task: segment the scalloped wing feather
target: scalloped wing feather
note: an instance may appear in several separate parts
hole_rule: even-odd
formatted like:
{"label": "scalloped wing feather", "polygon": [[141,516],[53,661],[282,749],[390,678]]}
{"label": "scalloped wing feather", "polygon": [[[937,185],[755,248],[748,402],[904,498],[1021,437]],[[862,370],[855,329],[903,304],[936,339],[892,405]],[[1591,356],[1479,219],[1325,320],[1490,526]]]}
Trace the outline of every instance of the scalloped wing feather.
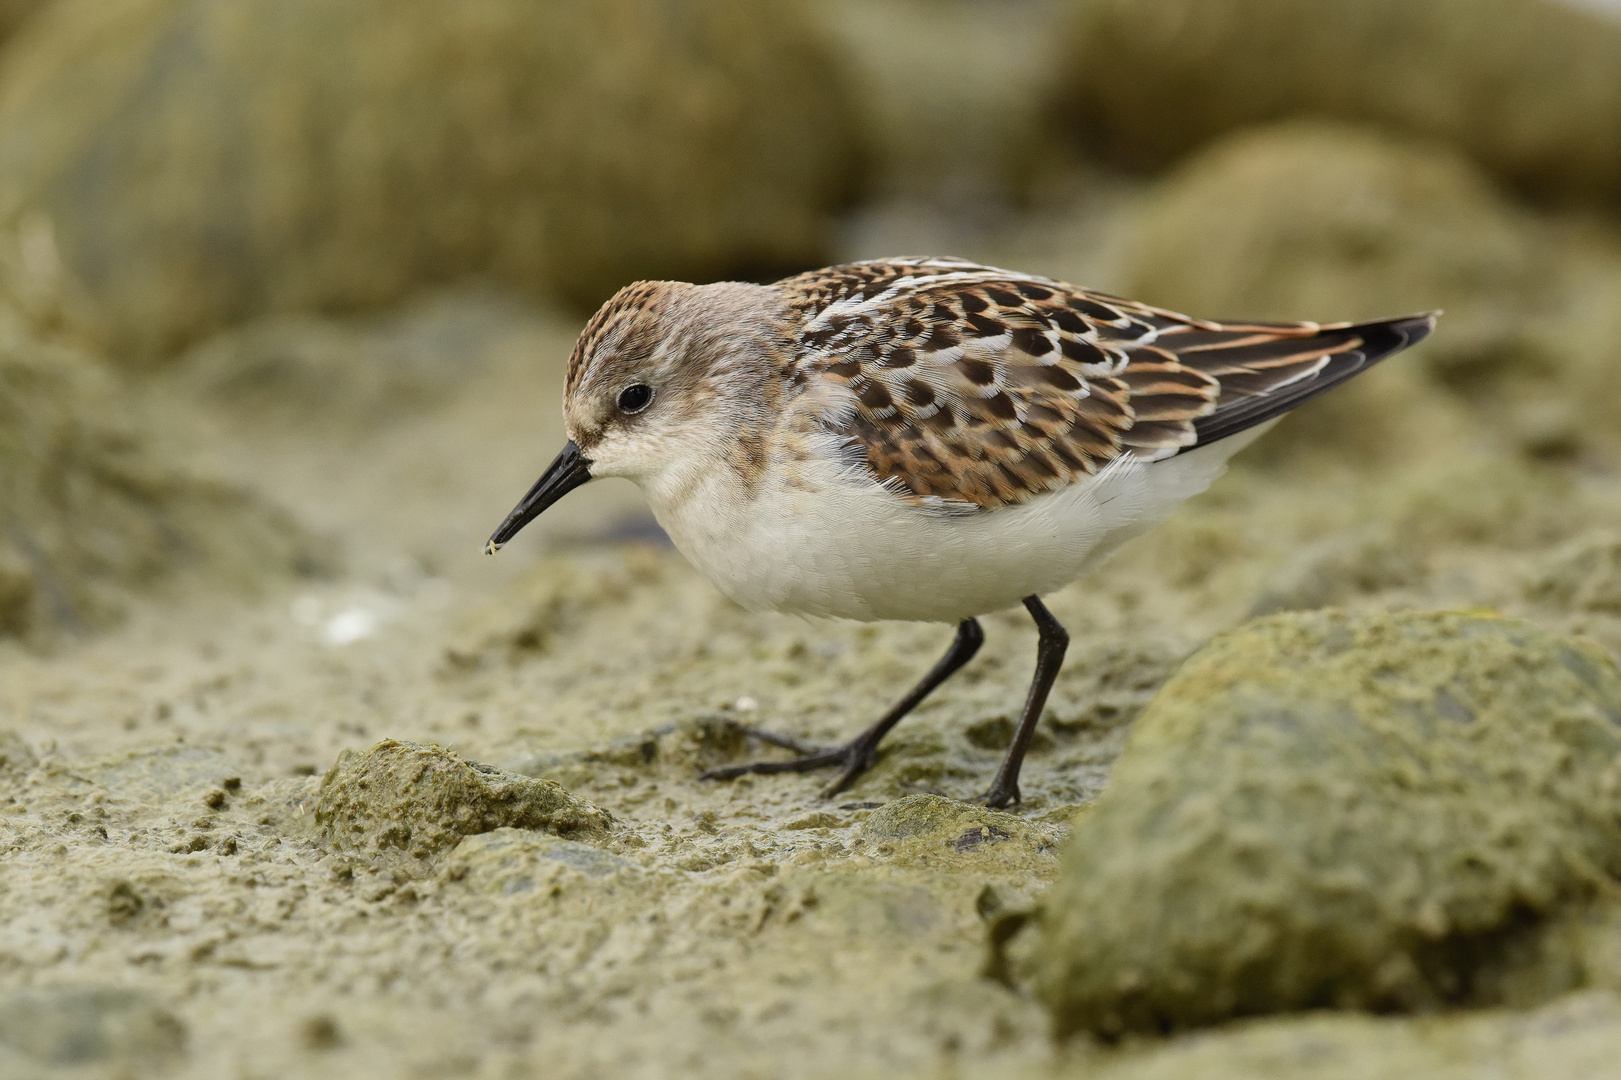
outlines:
{"label": "scalloped wing feather", "polygon": [[1434,315],[1367,324],[1266,323],[1238,324],[1196,319],[1043,278],[951,259],[890,259],[825,268],[776,283],[798,325],[795,363],[805,378],[825,380],[838,390],[819,420],[827,430],[852,440],[874,475],[903,498],[923,506],[988,509],[1015,504],[1090,476],[1128,452],[1151,462],[1226,437],[1280,414],[1429,334]]}

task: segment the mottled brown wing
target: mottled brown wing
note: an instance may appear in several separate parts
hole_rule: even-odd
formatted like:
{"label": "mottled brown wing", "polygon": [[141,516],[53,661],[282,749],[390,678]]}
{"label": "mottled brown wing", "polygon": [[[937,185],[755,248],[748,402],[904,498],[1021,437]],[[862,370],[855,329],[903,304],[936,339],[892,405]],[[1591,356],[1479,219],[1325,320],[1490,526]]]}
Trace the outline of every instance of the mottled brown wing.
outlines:
{"label": "mottled brown wing", "polygon": [[907,259],[848,264],[777,283],[800,322],[797,362],[803,372],[849,388],[849,407],[824,419],[830,429],[853,438],[875,474],[914,502],[988,509],[1013,504],[1095,473],[1127,452],[1152,461],[1228,436],[1287,410],[1429,333],[1431,316],[1364,325],[1228,324],[1199,320],[1036,277],[949,259]]}

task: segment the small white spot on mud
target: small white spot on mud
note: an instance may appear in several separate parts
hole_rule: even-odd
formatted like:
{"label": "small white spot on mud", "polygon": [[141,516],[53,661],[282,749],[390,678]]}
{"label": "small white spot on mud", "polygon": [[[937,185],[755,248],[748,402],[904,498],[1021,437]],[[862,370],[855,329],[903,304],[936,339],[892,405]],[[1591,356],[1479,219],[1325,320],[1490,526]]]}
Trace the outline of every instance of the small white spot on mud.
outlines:
{"label": "small white spot on mud", "polygon": [[361,606],[351,606],[343,609],[326,622],[322,630],[322,640],[331,647],[340,647],[371,636],[377,631],[380,621],[377,612]]}

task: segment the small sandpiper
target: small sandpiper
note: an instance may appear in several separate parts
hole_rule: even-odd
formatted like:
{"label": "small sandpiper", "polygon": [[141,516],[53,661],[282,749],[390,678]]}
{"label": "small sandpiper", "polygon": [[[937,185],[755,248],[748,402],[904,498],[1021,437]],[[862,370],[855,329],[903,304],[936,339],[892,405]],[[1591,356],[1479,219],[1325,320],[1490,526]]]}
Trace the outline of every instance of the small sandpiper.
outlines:
{"label": "small sandpiper", "polygon": [[894,258],[838,265],[768,284],[640,282],[622,289],[591,318],[572,353],[563,410],[569,442],[487,543],[492,553],[567,492],[597,477],[626,477],[638,484],[674,545],[723,592],[745,608],[864,620],[920,620],[956,624],[955,640],[931,672],[883,717],[842,746],[822,749],[752,728],[750,733],[800,756],[712,770],[705,779],[837,767],[832,795],[870,768],[884,734],[976,653],[984,638],[977,616],[1023,602],[1040,630],[1036,669],[1007,757],[981,801],[996,808],[1020,800],[1019,770],[1067,647],[1067,634],[1038,598],[1079,578],[1214,481],[1232,456],[1282,414],[1430,334],[1436,313],[1368,323],[1226,323],[1197,319],[1040,277],[947,258]]}

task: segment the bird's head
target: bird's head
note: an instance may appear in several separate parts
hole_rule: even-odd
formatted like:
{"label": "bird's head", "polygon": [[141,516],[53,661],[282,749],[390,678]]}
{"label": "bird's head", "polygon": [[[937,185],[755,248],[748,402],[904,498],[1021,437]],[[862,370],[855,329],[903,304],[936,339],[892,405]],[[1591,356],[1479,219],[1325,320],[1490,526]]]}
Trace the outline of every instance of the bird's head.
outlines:
{"label": "bird's head", "polygon": [[737,444],[767,421],[776,403],[773,375],[781,370],[788,351],[779,295],[770,287],[732,282],[699,286],[678,282],[638,282],[622,289],[592,317],[579,339],[569,364],[562,408],[569,442],[488,541],[487,550],[495,552],[528,523],[569,491],[593,479],[612,476],[628,478],[650,493],[679,484],[737,457]]}

